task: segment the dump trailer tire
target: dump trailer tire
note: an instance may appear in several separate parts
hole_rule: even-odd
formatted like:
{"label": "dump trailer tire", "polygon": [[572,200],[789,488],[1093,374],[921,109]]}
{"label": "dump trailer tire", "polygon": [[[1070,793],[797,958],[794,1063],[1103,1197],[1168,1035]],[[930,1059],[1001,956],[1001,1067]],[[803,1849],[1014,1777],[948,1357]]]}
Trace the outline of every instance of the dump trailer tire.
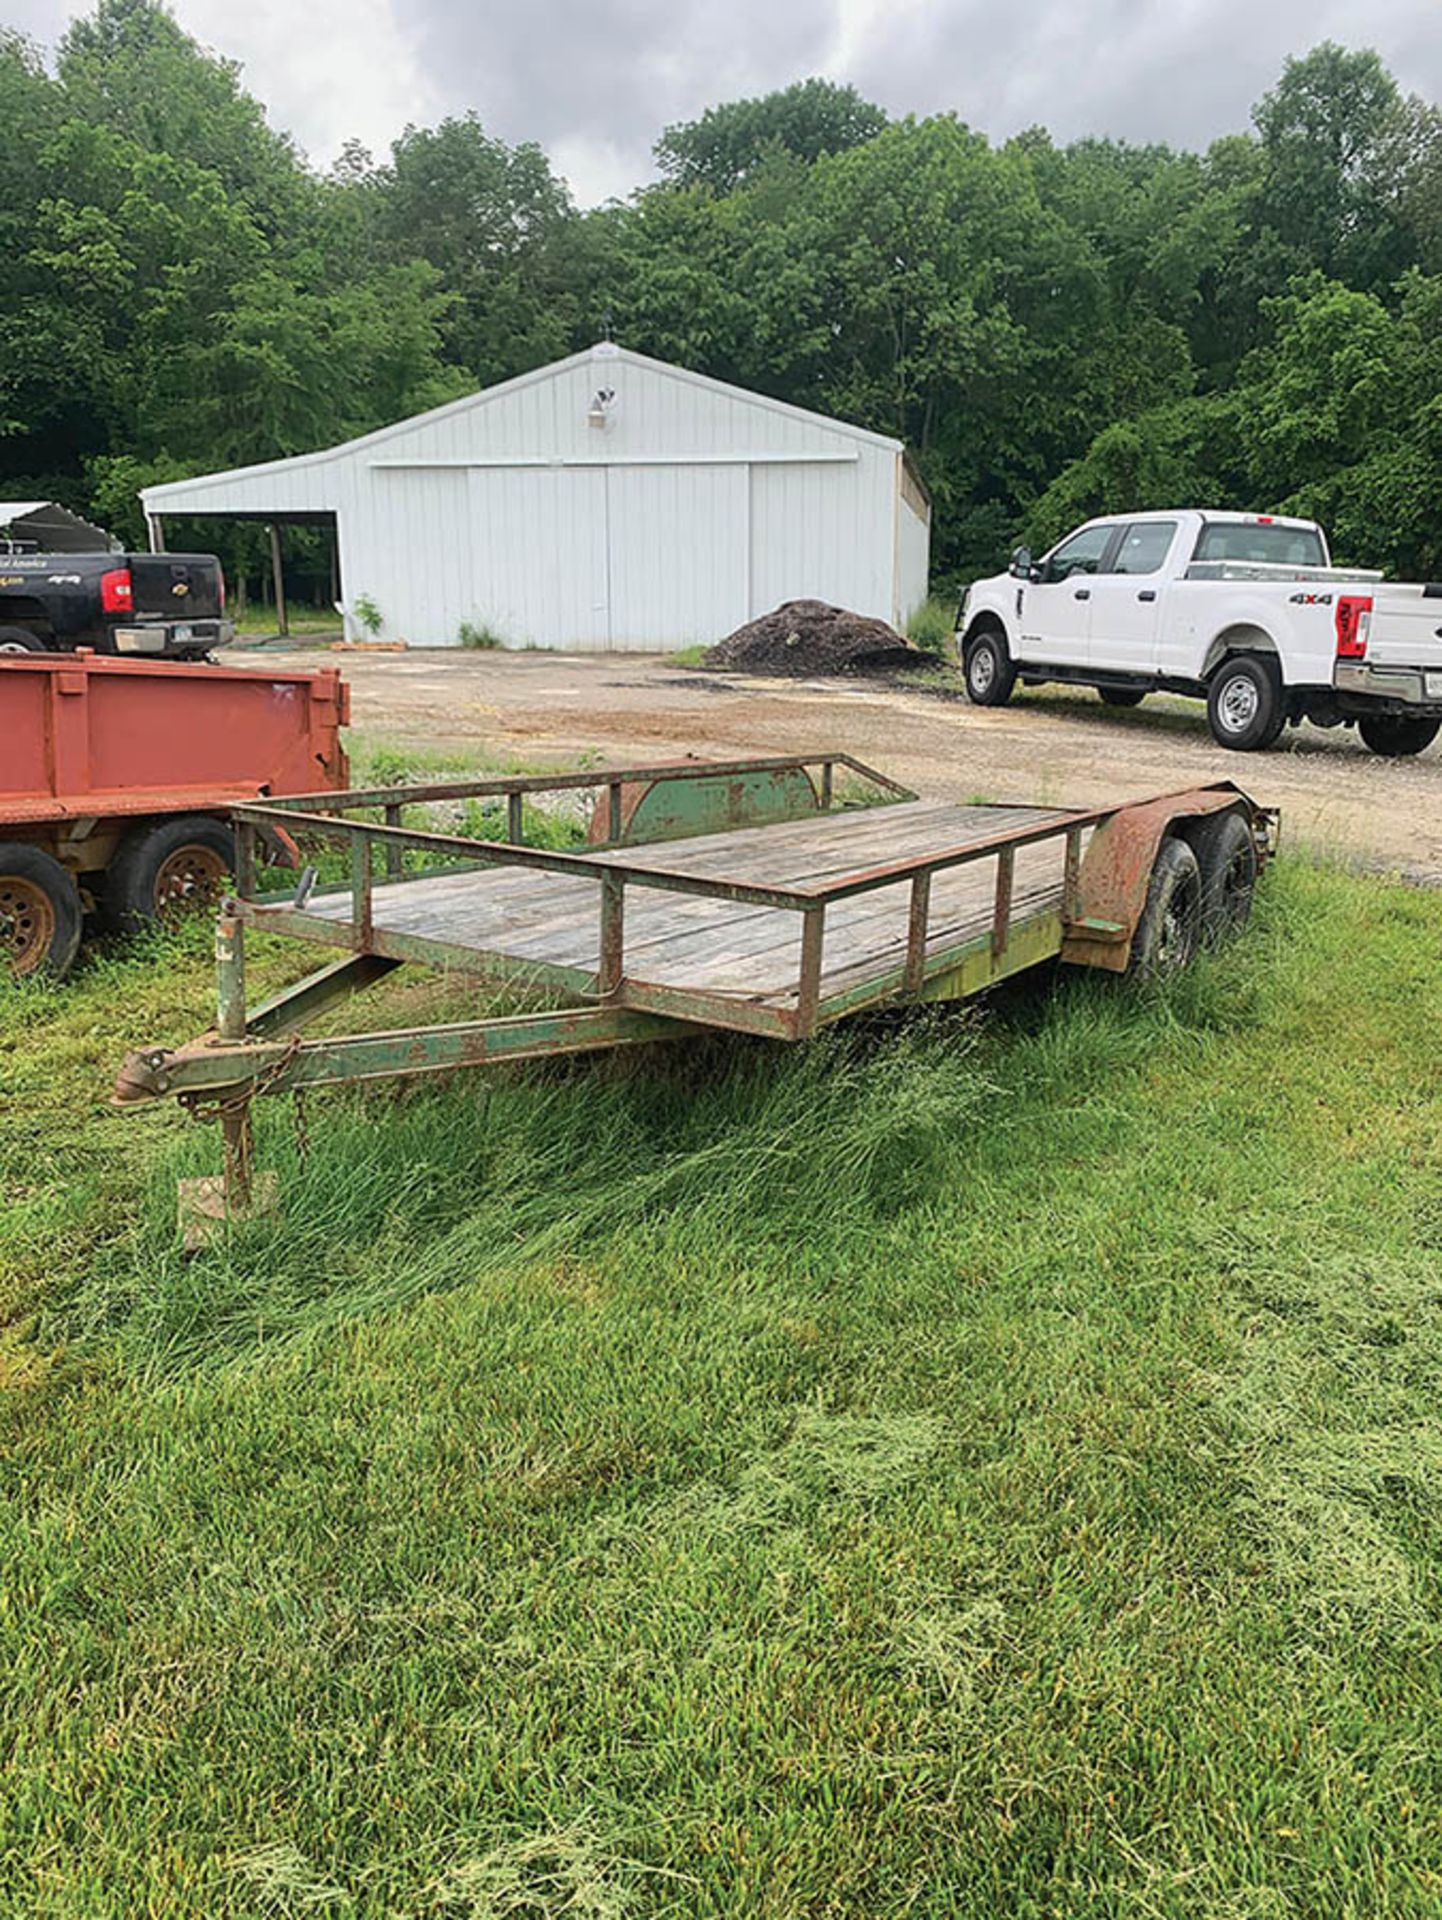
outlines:
{"label": "dump trailer tire", "polygon": [[1244,816],[1233,810],[1194,822],[1188,836],[1200,869],[1202,890],[1202,939],[1207,945],[1216,945],[1242,931],[1250,917],[1259,867],[1256,840]]}
{"label": "dump trailer tire", "polygon": [[1364,743],[1374,753],[1387,758],[1407,757],[1424,751],[1436,738],[1442,727],[1442,720],[1420,716],[1416,717],[1400,714],[1373,714],[1358,721],[1358,731]]}
{"label": "dump trailer tire", "polygon": [[177,913],[213,905],[220,895],[224,876],[235,872],[235,847],[232,832],[215,816],[185,815],[135,829],[122,844],[104,879],[102,917],[111,931],[126,932],[166,921]]}
{"label": "dump trailer tire", "polygon": [[1152,869],[1146,901],[1134,934],[1126,973],[1130,979],[1146,981],[1165,978],[1180,971],[1192,961],[1201,943],[1203,894],[1201,870],[1194,849],[1181,838],[1169,837],[1161,843]]}
{"label": "dump trailer tire", "polygon": [[1146,695],[1144,689],[1137,689],[1106,687],[1099,687],[1097,690],[1102,703],[1112,708],[1125,709],[1133,708],[1141,704]]}
{"label": "dump trailer tire", "polygon": [[1222,747],[1237,751],[1262,751],[1273,745],[1284,727],[1286,716],[1279,671],[1275,660],[1260,654],[1235,654],[1224,660],[1214,673],[1208,688],[1207,715],[1212,738]]}
{"label": "dump trailer tire", "polygon": [[51,856],[32,844],[0,842],[0,974],[61,979],[71,970],[79,947],[84,913],[74,878]]}
{"label": "dump trailer tire", "polygon": [[50,651],[45,642],[29,629],[11,625],[0,625],[0,654],[19,654]]}
{"label": "dump trailer tire", "polygon": [[1009,699],[1015,683],[1016,671],[1003,633],[997,626],[988,625],[973,634],[966,643],[963,658],[965,686],[970,703],[983,707],[1004,705]]}

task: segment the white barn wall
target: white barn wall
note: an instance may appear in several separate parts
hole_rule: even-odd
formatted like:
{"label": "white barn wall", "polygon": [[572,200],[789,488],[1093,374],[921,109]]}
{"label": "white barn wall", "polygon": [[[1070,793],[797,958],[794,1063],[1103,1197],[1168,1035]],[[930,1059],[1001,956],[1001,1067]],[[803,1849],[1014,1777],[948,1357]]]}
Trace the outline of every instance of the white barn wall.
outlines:
{"label": "white barn wall", "polygon": [[[324,453],[150,489],[142,497],[151,514],[335,512],[343,592],[349,608],[364,594],[380,607],[386,635],[428,645],[456,643],[462,623],[489,626],[511,644],[660,649],[710,642],[786,598],[822,597],[889,620],[913,593],[916,570],[925,567],[925,531],[901,532],[899,443],[605,346]],[[617,395],[604,429],[588,423],[588,409],[600,386]]]}

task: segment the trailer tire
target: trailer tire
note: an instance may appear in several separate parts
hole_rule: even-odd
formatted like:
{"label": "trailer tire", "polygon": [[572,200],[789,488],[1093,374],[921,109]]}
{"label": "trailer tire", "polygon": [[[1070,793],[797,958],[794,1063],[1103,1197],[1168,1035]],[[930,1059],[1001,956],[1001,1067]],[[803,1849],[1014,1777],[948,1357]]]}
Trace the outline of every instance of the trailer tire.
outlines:
{"label": "trailer tire", "polygon": [[1274,744],[1285,724],[1286,712],[1277,662],[1261,654],[1233,654],[1224,659],[1214,673],[1208,687],[1207,716],[1213,739],[1222,747],[1238,751],[1262,751]]}
{"label": "trailer tire", "polygon": [[1200,868],[1202,895],[1202,940],[1209,945],[1217,945],[1242,930],[1250,917],[1258,871],[1257,843],[1247,819],[1235,810],[1197,820],[1187,834]]}
{"label": "trailer tire", "polygon": [[1417,755],[1433,743],[1442,727],[1442,719],[1398,714],[1373,714],[1358,720],[1358,731],[1365,744],[1373,753],[1390,758]]}
{"label": "trailer tire", "polygon": [[1127,709],[1137,707],[1146,696],[1144,689],[1135,689],[1111,687],[1099,687],[1097,690],[1102,703],[1112,708]]}
{"label": "trailer tire", "polygon": [[1015,683],[1016,669],[1009,652],[1004,633],[995,624],[988,624],[973,632],[964,647],[963,664],[966,689],[969,701],[979,706],[1001,706],[1009,700]]}
{"label": "trailer tire", "polygon": [[1162,842],[1153,865],[1146,900],[1134,934],[1126,973],[1132,980],[1147,981],[1165,978],[1184,969],[1194,958],[1201,942],[1203,894],[1202,877],[1196,854],[1186,841],[1172,836]]}
{"label": "trailer tire", "polygon": [[2,625],[0,629],[0,654],[20,654],[50,651],[45,642],[29,629],[12,625]]}
{"label": "trailer tire", "polygon": [[104,880],[102,917],[111,931],[130,932],[147,925],[162,923],[183,911],[213,905],[220,895],[224,878],[235,871],[235,847],[232,832],[214,816],[195,814],[137,828],[124,840]]}
{"label": "trailer tire", "polygon": [[80,944],[83,916],[76,880],[53,857],[36,846],[18,843],[0,843],[0,966],[18,977],[43,975],[60,980],[71,970]]}

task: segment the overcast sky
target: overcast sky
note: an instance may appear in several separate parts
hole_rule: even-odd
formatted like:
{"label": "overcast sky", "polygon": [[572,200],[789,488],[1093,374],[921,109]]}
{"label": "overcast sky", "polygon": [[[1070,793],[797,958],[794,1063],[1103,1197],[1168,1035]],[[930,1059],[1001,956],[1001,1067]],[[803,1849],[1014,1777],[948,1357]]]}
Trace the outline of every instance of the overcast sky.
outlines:
{"label": "overcast sky", "polygon": [[[471,108],[506,141],[539,140],[584,205],[625,194],[651,174],[650,147],[661,127],[722,100],[762,92],[815,73],[850,83],[895,114],[951,110],[996,139],[1038,122],[1063,141],[1093,132],[1195,147],[1247,124],[1251,104],[1273,82],[1286,56],[1326,38],[1378,48],[1405,90],[1442,100],[1442,33],[1437,0],[1013,0],[615,0],[306,0],[173,0],[173,11],[194,37],[242,63],[247,86],[320,166],[354,135],[381,157],[406,122],[425,124]],[[83,7],[63,0],[0,0],[0,19],[49,46]]]}

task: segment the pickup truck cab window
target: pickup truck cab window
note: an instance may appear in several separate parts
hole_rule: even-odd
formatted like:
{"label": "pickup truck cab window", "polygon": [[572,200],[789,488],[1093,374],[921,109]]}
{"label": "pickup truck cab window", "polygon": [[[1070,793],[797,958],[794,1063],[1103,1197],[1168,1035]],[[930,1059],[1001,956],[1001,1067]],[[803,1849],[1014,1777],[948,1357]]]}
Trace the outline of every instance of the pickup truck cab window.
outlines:
{"label": "pickup truck cab window", "polygon": [[1060,544],[1042,564],[1042,584],[1061,583],[1077,573],[1096,574],[1116,532],[1114,523],[1086,527]]}
{"label": "pickup truck cab window", "polygon": [[1119,574],[1146,575],[1159,571],[1168,556],[1177,528],[1177,521],[1139,521],[1124,528],[1121,541],[1109,571]]}
{"label": "pickup truck cab window", "polygon": [[1319,533],[1313,528],[1262,522],[1222,522],[1207,524],[1202,528],[1193,558],[1198,562],[1213,561],[1292,566],[1326,566],[1327,558]]}

